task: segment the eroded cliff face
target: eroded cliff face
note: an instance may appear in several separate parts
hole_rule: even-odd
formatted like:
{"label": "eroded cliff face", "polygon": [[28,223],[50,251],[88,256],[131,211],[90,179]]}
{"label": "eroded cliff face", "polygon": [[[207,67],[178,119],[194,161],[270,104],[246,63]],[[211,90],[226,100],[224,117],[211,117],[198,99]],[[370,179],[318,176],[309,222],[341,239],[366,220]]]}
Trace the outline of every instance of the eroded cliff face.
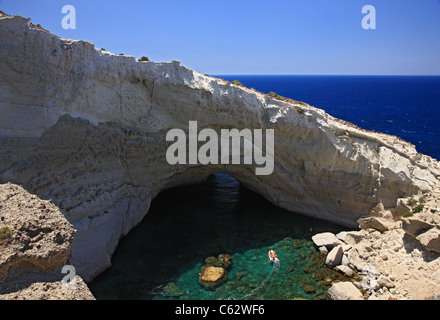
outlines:
{"label": "eroded cliff face", "polygon": [[75,233],[73,226],[68,222],[56,206],[50,201],[41,199],[25,190],[20,186],[10,183],[0,184],[0,300],[7,300],[76,299],[95,299],[79,275],[71,274],[69,278],[72,282],[67,283],[63,269],[70,255]]}
{"label": "eroded cliff face", "polygon": [[[225,172],[282,208],[353,227],[358,227],[357,219],[369,215],[371,209],[381,203],[386,208],[395,208],[397,199],[438,188],[440,171],[437,161],[417,153],[414,146],[396,137],[364,130],[332,117],[319,109],[271,98],[264,94],[190,70],[176,62],[169,63],[139,62],[133,57],[117,55],[96,49],[90,42],[61,39],[41,29],[29,27],[29,19],[1,15],[0,20],[0,173],[0,182],[14,182],[22,185],[30,192],[55,203],[76,230],[70,262],[87,282],[110,265],[111,256],[121,236],[129,232],[147,213],[152,199],[161,191],[174,186],[202,182],[210,173]],[[256,176],[254,165],[169,165],[165,156],[170,142],[166,142],[166,133],[174,127],[188,131],[188,121],[197,121],[199,130],[209,128],[219,131],[223,128],[275,129],[274,173],[267,176]]]}

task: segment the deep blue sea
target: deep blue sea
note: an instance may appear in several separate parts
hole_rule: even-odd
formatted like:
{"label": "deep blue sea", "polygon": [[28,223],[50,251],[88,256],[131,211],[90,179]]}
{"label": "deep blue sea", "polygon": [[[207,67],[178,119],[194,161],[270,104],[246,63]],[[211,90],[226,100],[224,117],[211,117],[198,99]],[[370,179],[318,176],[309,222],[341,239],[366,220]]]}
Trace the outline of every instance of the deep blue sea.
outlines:
{"label": "deep blue sea", "polygon": [[265,93],[273,91],[282,96],[306,102],[311,105],[324,110],[330,115],[350,122],[365,129],[378,131],[398,136],[414,144],[419,152],[429,155],[440,160],[440,76],[301,76],[281,75],[277,76],[257,75],[217,75],[216,77],[230,81],[237,80],[246,86]]}

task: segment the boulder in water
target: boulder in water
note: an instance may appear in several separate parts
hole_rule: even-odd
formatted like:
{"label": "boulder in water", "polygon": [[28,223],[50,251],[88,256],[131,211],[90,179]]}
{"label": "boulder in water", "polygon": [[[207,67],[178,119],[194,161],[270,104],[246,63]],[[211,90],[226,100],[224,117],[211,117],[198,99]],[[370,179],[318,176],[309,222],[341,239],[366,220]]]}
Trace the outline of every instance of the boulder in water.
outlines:
{"label": "boulder in water", "polygon": [[206,265],[202,267],[199,279],[200,284],[206,288],[212,288],[217,286],[227,280],[227,271],[224,269],[220,267],[208,266]]}
{"label": "boulder in water", "polygon": [[331,250],[335,247],[342,244],[340,240],[332,233],[328,232],[323,232],[325,233],[314,234],[316,235],[312,236],[312,240],[314,243],[318,248],[324,246],[327,250]]}

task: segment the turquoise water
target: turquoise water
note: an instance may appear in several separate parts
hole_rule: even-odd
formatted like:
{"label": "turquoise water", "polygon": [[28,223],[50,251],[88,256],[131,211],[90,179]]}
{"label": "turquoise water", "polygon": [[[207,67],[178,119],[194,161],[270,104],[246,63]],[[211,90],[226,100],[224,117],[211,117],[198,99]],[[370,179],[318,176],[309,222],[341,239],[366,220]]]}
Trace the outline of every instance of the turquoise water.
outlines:
{"label": "turquoise water", "polygon": [[[240,300],[251,299],[326,299],[330,283],[343,277],[337,272],[324,266],[325,255],[319,253],[310,239],[313,234],[326,231],[339,232],[344,228],[283,210],[274,206],[257,194],[243,187],[239,182],[224,174],[211,175],[204,184],[177,188],[163,192],[154,200],[146,217],[130,234],[121,240],[112,260],[112,266],[88,285],[97,299],[236,299]],[[230,254],[232,264],[227,270],[227,280],[214,289],[206,289],[199,284],[199,274],[206,258],[220,254]],[[278,268],[269,263],[268,249],[276,250],[280,263]]]}
{"label": "turquoise water", "polygon": [[[181,275],[173,285],[173,290],[167,290],[168,286],[156,291],[155,299],[174,299],[197,300],[211,299],[220,300],[262,300],[327,299],[327,291],[331,283],[335,280],[344,278],[339,274],[324,266],[324,256],[318,253],[310,241],[286,238],[270,246],[256,248],[232,255],[232,266],[228,269],[228,280],[223,284],[212,290],[202,288],[199,283],[199,274],[203,263],[199,263],[189,270]],[[275,249],[279,258],[279,264],[270,263],[267,254],[270,248]]]}

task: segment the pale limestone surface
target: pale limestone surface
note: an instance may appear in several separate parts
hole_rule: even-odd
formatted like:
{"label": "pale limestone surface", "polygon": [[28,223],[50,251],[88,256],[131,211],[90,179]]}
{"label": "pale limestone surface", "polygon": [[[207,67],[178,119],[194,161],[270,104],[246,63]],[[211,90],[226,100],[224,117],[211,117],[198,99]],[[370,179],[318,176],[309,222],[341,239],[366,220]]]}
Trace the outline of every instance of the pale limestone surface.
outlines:
{"label": "pale limestone surface", "polygon": [[[392,208],[383,212],[376,208],[372,208],[372,217],[381,216],[388,216],[388,211],[392,213],[385,224],[391,227],[385,229],[379,224],[376,229],[370,225],[360,224],[361,230],[339,233],[338,237],[342,242],[343,257],[336,269],[346,274],[352,273],[353,279],[362,291],[366,299],[378,300],[409,300],[438,299],[440,295],[440,206],[438,201],[439,195],[437,190],[419,197],[414,203],[415,197],[401,198],[396,203],[396,209]],[[401,214],[395,214],[397,208],[401,208],[403,203],[411,211],[423,204],[423,209],[411,217],[402,218]],[[331,233],[315,234],[314,238],[331,238]],[[334,260],[329,252],[326,260]],[[362,276],[362,281],[358,282],[358,275]]]}

